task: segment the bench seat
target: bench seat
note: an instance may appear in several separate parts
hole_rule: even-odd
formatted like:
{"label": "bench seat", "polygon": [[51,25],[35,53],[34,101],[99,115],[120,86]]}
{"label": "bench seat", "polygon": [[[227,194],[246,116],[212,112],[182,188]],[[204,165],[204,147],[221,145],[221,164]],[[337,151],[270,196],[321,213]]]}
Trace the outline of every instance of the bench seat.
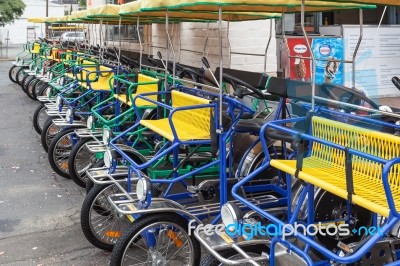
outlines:
{"label": "bench seat", "polygon": [[[374,131],[340,122],[334,121],[324,118],[314,116],[312,119],[312,135],[317,138],[324,140],[368,154],[388,160],[400,157],[400,138],[389,134]],[[310,156],[303,159],[302,169],[298,172],[298,178],[304,181],[340,197],[344,199],[348,199],[345,165],[345,156],[344,151],[314,141],[312,145]],[[352,198],[353,203],[373,212],[381,215],[385,217],[389,217],[390,209],[387,202],[387,196],[384,189],[382,178],[382,164],[364,158],[360,156],[353,155],[352,162],[352,176],[354,191]],[[400,210],[400,169],[398,165],[394,165],[391,169],[388,176],[390,186],[394,202],[397,210]],[[272,159],[270,165],[275,168],[287,173],[295,176],[297,160],[284,160]]]}
{"label": "bench seat", "polygon": [[[145,74],[138,73],[137,76],[137,82],[138,84],[136,88],[135,93],[132,94],[132,99],[134,99],[137,95],[145,93],[158,92],[159,90],[158,84],[159,80],[156,78],[144,75]],[[140,98],[136,99],[135,104],[138,107],[156,107],[157,105],[155,104]],[[130,106],[132,106],[132,101],[131,103],[129,96],[127,100],[126,94],[115,94],[114,97],[115,98],[124,103]],[[152,95],[150,96],[146,96],[150,99],[157,101],[157,95]],[[148,83],[151,82],[155,84],[139,84],[142,83]]]}
{"label": "bench seat", "polygon": [[[173,127],[175,128],[178,139],[182,141],[197,140],[210,140],[210,126],[211,108],[208,107],[204,108],[200,108],[176,111],[176,112],[172,114]],[[171,141],[175,140],[170,123],[168,118],[162,118],[164,119],[152,120],[141,120],[140,124],[150,129],[160,135]],[[172,108],[209,104],[209,100],[177,91],[171,91],[172,101]]]}
{"label": "bench seat", "polygon": [[[137,107],[156,107],[156,105],[155,104],[140,98],[138,98],[135,103]],[[132,103],[128,97],[128,101],[126,98],[126,95],[124,94],[114,94],[114,98],[115,98],[124,103],[130,106],[132,106]],[[132,99],[133,99],[139,94],[132,94]]]}

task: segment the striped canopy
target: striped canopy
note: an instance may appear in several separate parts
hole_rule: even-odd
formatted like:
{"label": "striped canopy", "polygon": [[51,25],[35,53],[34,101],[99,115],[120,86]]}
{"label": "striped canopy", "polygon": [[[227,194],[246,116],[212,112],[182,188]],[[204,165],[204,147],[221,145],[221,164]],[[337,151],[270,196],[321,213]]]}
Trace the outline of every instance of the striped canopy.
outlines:
{"label": "striped canopy", "polygon": [[[220,6],[224,12],[230,11],[239,12],[259,12],[288,13],[299,12],[301,8],[301,0],[207,0],[203,1],[191,0],[142,0],[141,10],[144,11],[178,10],[182,10],[200,12],[208,11],[209,12],[218,12]],[[375,5],[363,5],[351,3],[344,3],[339,0],[328,1],[306,0],[306,11],[310,12],[313,11],[325,11],[345,9],[364,8],[375,8]],[[355,0],[359,2],[364,0]],[[390,0],[394,2],[399,0]]]}
{"label": "striped canopy", "polygon": [[339,3],[348,3],[350,2],[362,4],[372,4],[390,6],[400,6],[400,0],[330,0]]}
{"label": "striped canopy", "polygon": [[45,22],[44,19],[46,18],[30,18],[29,17],[28,22],[39,23],[44,23]]}
{"label": "striped canopy", "polygon": [[[165,10],[151,10],[141,11],[143,0],[133,2],[122,5],[121,6],[119,14],[124,17],[129,17],[133,18],[139,16],[141,20],[148,21],[158,21],[162,23],[165,19],[166,14]],[[214,21],[218,20],[218,13],[214,12],[192,12],[183,10],[181,11],[179,10],[173,11],[168,11],[168,16],[170,20],[177,21]],[[277,13],[273,13],[237,12],[224,12],[222,18],[223,20],[230,21],[234,21],[253,20],[275,18],[281,17],[281,14]]]}

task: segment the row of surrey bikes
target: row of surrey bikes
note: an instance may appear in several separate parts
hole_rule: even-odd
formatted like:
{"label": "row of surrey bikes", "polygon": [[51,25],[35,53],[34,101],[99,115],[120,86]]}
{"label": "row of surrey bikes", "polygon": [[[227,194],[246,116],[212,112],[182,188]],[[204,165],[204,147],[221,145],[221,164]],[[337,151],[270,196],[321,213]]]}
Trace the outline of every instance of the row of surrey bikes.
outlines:
{"label": "row of surrey bikes", "polygon": [[[305,265],[309,264],[332,265],[348,264],[359,265],[381,265],[397,261],[400,254],[399,226],[400,184],[399,172],[400,142],[396,119],[316,100],[317,107],[311,112],[311,84],[242,71],[224,69],[222,98],[214,88],[218,88],[219,70],[212,72],[206,58],[202,58],[203,68],[165,62],[159,52],[157,59],[146,55],[140,60],[120,55],[115,48],[99,47],[65,47],[52,45],[43,39],[26,45],[9,72],[10,80],[20,85],[27,95],[40,103],[33,116],[33,126],[40,135],[52,169],[62,177],[70,178],[87,192],[81,211],[81,226],[86,239],[96,247],[111,252],[110,265],[234,265]],[[323,83],[314,89],[317,96],[376,109],[382,108],[363,94],[345,87]],[[181,79],[186,79],[189,83],[173,81],[172,72]],[[141,66],[142,62],[155,67],[147,69]]]}

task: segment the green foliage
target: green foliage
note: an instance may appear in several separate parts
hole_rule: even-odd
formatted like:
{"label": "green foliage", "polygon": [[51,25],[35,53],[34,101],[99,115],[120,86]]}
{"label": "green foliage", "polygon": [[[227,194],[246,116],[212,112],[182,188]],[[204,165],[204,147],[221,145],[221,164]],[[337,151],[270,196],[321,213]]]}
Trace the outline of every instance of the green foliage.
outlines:
{"label": "green foliage", "polygon": [[84,8],[85,10],[87,6],[87,0],[79,0],[78,2],[80,7]]}
{"label": "green foliage", "polygon": [[0,0],[0,25],[4,25],[8,23],[13,22],[14,20],[22,15],[25,8],[25,3],[21,0]]}

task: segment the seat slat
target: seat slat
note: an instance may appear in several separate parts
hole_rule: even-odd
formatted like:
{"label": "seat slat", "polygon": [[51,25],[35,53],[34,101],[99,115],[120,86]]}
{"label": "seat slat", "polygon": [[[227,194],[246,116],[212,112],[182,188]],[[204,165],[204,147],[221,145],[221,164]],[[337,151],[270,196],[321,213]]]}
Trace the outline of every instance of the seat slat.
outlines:
{"label": "seat slat", "polygon": [[[361,152],[388,160],[395,158],[400,157],[400,138],[392,135],[367,129],[360,127],[315,116],[312,119],[312,132],[314,137],[357,150]],[[302,169],[299,173],[298,177],[303,180],[332,193],[342,198],[347,199],[347,194],[345,164],[345,153],[330,146],[313,141],[310,157],[304,159]],[[354,203],[383,216],[388,217],[390,212],[382,179],[382,164],[357,156],[353,156],[352,161],[354,192],[352,199]],[[395,165],[389,172],[389,182],[396,208],[400,210],[400,187],[399,166]],[[278,160],[272,159],[271,166],[288,173],[294,175],[296,171],[296,160]]]}
{"label": "seat slat", "polygon": [[[205,108],[201,108],[177,111],[172,115],[172,119],[178,138],[183,141],[194,140],[206,140],[210,139],[210,121],[211,111],[209,107]],[[167,117],[159,120],[141,120],[140,122],[143,126],[147,127],[155,132],[171,141],[175,140],[169,120]],[[171,91],[172,99],[172,108],[209,104],[208,100],[181,92],[177,91]]]}

